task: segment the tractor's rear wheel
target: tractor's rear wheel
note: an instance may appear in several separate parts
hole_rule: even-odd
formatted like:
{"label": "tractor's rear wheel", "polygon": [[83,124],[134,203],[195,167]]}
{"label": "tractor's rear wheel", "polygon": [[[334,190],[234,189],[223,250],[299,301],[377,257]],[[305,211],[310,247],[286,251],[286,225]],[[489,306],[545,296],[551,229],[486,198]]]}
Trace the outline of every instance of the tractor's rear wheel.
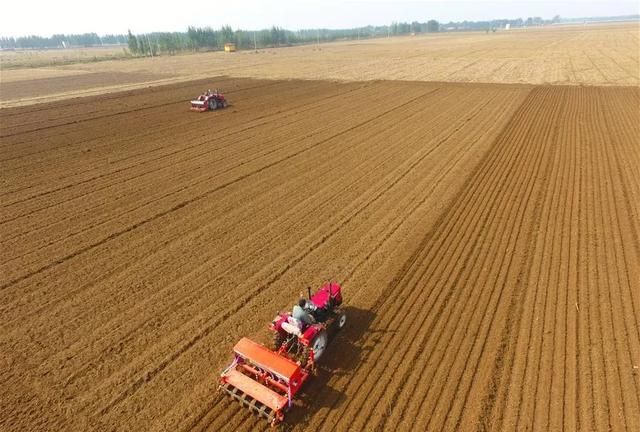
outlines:
{"label": "tractor's rear wheel", "polygon": [[217,105],[217,101],[214,99],[210,99],[209,102],[209,108],[211,111],[216,110],[218,106]]}
{"label": "tractor's rear wheel", "polygon": [[328,335],[326,331],[322,331],[316,335],[311,342],[311,349],[313,349],[314,358],[314,362],[319,360],[323,354],[328,344]]}

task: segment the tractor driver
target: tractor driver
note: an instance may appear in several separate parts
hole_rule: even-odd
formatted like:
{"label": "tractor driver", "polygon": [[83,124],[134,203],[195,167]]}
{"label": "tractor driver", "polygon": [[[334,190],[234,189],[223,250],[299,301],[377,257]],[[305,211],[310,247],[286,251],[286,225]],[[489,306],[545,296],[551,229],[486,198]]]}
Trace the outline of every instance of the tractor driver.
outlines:
{"label": "tractor driver", "polygon": [[299,302],[293,308],[292,313],[292,317],[299,321],[303,322],[305,325],[309,325],[315,323],[315,320],[312,314],[306,311],[307,302],[304,298],[300,298]]}

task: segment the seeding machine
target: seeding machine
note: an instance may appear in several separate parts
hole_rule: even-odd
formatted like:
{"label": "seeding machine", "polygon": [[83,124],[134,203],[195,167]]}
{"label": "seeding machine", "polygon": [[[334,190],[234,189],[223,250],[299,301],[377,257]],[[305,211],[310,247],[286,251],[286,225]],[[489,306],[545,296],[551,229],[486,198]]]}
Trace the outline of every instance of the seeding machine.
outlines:
{"label": "seeding machine", "polygon": [[268,348],[245,337],[234,346],[234,361],[221,373],[219,389],[274,425],[283,421],[285,412],[291,408],[295,397],[308,379],[316,372],[316,364],[323,354],[332,335],[346,324],[346,315],[340,308],[342,301],[342,290],[339,284],[330,282],[324,285],[313,295],[309,292],[309,298],[304,309],[314,318],[309,325],[293,317],[291,312],[280,312],[268,326],[273,334],[273,349]]}

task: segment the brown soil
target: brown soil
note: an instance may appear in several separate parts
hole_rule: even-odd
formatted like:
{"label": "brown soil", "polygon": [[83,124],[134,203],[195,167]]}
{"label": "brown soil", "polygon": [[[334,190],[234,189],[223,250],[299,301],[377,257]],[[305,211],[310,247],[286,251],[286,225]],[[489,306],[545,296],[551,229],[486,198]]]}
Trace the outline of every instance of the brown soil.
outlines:
{"label": "brown soil", "polygon": [[265,327],[277,310],[289,308],[303,289],[331,278],[344,284],[349,325],[329,346],[320,374],[306,388],[283,430],[640,430],[640,147],[640,90],[636,88],[541,87],[403,82],[336,83],[317,81],[268,81],[226,78],[218,81],[234,105],[221,112],[198,114],[188,112],[188,100],[208,85],[202,81],[0,111],[0,168],[2,184],[0,214],[0,385],[0,430],[261,430],[265,424],[215,392],[217,374],[230,359],[233,343],[243,335],[262,340],[268,335]]}
{"label": "brown soil", "polygon": [[[306,79],[352,81],[379,80],[404,80],[434,82],[452,82],[621,86],[640,86],[640,23],[609,25],[598,24],[519,29],[487,34],[483,32],[458,32],[340,42],[273,49],[240,51],[232,54],[219,52],[99,62],[45,68],[17,69],[2,71],[2,90],[0,94],[0,106],[5,107],[40,103],[52,100],[105,93],[138,87],[187,81],[221,75],[259,79]],[[19,97],[4,87],[11,89],[9,82],[57,76],[61,73],[82,73],[91,74],[120,73],[133,74],[120,82],[112,76],[103,81],[91,81],[91,77],[65,76],[46,88],[33,87],[27,82],[21,83]],[[76,80],[84,85],[80,88],[73,87]],[[141,83],[145,73],[149,77]],[[92,88],[84,84],[94,82]]]}
{"label": "brown soil", "polygon": [[[71,76],[52,77],[29,80],[4,82],[2,85],[2,100],[15,100],[27,97],[36,97],[44,95],[51,95],[96,88],[137,83],[145,83],[150,81],[162,79],[163,75],[159,74],[147,73],[107,72],[97,72]],[[43,102],[47,102],[47,99],[39,99]]]}

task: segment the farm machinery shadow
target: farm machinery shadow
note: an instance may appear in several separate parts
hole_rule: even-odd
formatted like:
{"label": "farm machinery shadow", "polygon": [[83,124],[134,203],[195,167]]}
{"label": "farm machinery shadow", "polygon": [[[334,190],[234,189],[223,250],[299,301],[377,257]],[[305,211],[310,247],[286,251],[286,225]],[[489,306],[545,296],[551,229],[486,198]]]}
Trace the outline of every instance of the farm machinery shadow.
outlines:
{"label": "farm machinery shadow", "polygon": [[343,310],[347,313],[348,321],[344,328],[334,336],[318,365],[317,375],[310,381],[296,402],[294,408],[288,413],[284,423],[280,425],[279,430],[287,431],[300,426],[306,428],[314,414],[324,408],[332,409],[340,406],[346,399],[345,394],[330,386],[329,382],[332,378],[350,376],[367,354],[367,350],[361,346],[366,334],[370,332],[370,326],[376,315],[372,311],[361,309],[351,306],[345,306]]}

